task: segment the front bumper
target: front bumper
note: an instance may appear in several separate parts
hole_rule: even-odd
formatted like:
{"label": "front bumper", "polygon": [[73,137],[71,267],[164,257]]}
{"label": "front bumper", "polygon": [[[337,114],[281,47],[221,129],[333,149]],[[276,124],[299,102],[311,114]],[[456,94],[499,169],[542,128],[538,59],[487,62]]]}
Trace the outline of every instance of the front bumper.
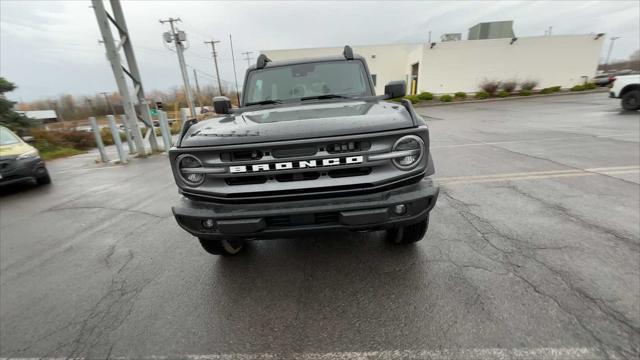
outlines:
{"label": "front bumper", "polygon": [[[273,203],[247,204],[224,204],[191,200],[183,198],[180,204],[172,208],[175,217],[179,225],[188,232],[197,237],[209,239],[236,238],[262,238],[298,235],[303,231],[308,232],[330,230],[374,230],[408,225],[426,220],[438,197],[439,187],[428,177],[416,183],[395,189],[373,194],[335,198]],[[399,215],[393,212],[394,205],[406,205],[406,213]],[[212,219],[215,225],[211,230],[203,227],[203,220]]]}
{"label": "front bumper", "polygon": [[615,92],[611,91],[609,93],[609,97],[612,98],[617,98],[617,96],[615,96]]}
{"label": "front bumper", "polygon": [[33,181],[40,177],[44,176],[46,173],[46,169],[44,161],[39,157],[33,157],[35,158],[19,159],[13,159],[9,161],[5,160],[0,160],[4,164],[0,166],[0,185],[8,185],[28,181]]}

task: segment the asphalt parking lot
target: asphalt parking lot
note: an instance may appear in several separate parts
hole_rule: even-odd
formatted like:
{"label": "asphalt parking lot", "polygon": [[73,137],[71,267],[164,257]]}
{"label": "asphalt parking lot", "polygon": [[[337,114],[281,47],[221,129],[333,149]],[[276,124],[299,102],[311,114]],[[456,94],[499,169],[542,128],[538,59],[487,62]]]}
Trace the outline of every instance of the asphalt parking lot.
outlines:
{"label": "asphalt parking lot", "polygon": [[54,184],[46,187],[16,186],[0,190],[0,357],[176,358],[207,359],[299,358],[304,359],[360,358],[551,359],[638,358],[640,347],[640,114],[621,112],[618,102],[601,93],[422,108],[417,111],[428,117],[440,194],[426,238],[414,246],[396,247],[385,244],[382,233],[355,233],[255,242],[238,258],[220,258],[207,255],[193,238],[176,226],[169,206],[179,198],[165,157],[159,155],[123,166],[93,165],[93,154],[49,162]]}

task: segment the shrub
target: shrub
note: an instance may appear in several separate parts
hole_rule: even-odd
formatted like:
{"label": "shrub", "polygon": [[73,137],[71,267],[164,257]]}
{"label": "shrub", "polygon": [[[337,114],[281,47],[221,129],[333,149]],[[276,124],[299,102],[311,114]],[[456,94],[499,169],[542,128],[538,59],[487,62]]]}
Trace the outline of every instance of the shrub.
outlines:
{"label": "shrub", "polygon": [[514,80],[507,80],[509,81],[502,82],[501,85],[502,90],[507,92],[509,93],[514,92],[517,86],[517,82]]}
{"label": "shrub", "polygon": [[434,98],[433,94],[429,92],[423,92],[418,95],[417,96],[419,100],[427,100],[425,101],[431,100]]}
{"label": "shrub", "polygon": [[511,93],[509,91],[503,90],[497,93],[498,98],[499,97],[504,98],[510,96]]}
{"label": "shrub", "polygon": [[100,129],[100,135],[102,139],[103,144],[106,145],[113,145],[114,143],[111,131],[109,127],[104,127]]}
{"label": "shrub", "polygon": [[41,157],[45,160],[49,160],[59,158],[71,156],[81,154],[86,152],[81,150],[65,147],[61,147],[51,150],[45,150],[39,149]]}
{"label": "shrub", "polygon": [[86,150],[96,147],[95,139],[92,133],[84,131],[79,131],[76,130],[72,131],[62,131],[60,135],[63,139],[65,143],[69,144],[69,147],[80,150]]}
{"label": "shrub", "polygon": [[79,150],[86,150],[95,147],[95,140],[93,134],[89,132],[74,130],[49,131],[42,129],[31,129],[30,133],[34,137],[35,143],[44,149],[52,150],[52,149],[61,147],[78,149]]}
{"label": "shrub", "polygon": [[527,96],[532,95],[532,91],[530,90],[521,90],[519,93],[520,96]]}
{"label": "shrub", "polygon": [[456,92],[454,95],[455,98],[461,99],[465,99],[467,98],[467,94],[464,92]]}
{"label": "shrub", "polygon": [[586,89],[584,84],[578,84],[580,85],[576,85],[571,88],[570,87],[570,91],[584,91]]}
{"label": "shrub", "polygon": [[489,97],[489,94],[487,92],[483,91],[475,93],[475,98],[478,99],[485,99]]}
{"label": "shrub", "polygon": [[170,132],[172,135],[179,134],[181,130],[182,125],[180,120],[176,120],[178,121],[174,121],[170,128]]}
{"label": "shrub", "polygon": [[400,103],[402,99],[403,98],[392,98],[388,100],[391,101],[392,101]]}
{"label": "shrub", "polygon": [[419,102],[420,100],[418,96],[414,95],[408,95],[404,97],[404,98],[408,100],[413,104],[415,104]]}
{"label": "shrub", "polygon": [[480,85],[480,88],[489,95],[492,95],[496,93],[500,86],[500,83],[497,81],[484,80]]}
{"label": "shrub", "polygon": [[551,89],[552,92],[557,92],[561,91],[561,86],[553,86],[548,88]]}
{"label": "shrub", "polygon": [[586,83],[585,85],[584,83],[585,90],[592,90],[597,88],[597,85],[593,83]]}
{"label": "shrub", "polygon": [[445,95],[440,96],[439,99],[442,102],[451,102],[453,99],[454,98],[450,95],[445,94]]}
{"label": "shrub", "polygon": [[542,89],[541,89],[539,93],[542,94],[549,94],[554,92],[552,88],[544,88]]}
{"label": "shrub", "polygon": [[532,90],[538,85],[538,81],[534,80],[529,80],[522,82],[521,85],[520,84],[522,90],[528,90],[528,91]]}

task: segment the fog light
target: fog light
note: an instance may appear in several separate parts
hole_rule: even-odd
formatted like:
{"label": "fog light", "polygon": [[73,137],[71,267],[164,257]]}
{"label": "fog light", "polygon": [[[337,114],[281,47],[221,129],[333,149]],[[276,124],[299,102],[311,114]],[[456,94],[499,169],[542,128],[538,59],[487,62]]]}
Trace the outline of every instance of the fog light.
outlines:
{"label": "fog light", "polygon": [[213,229],[215,225],[215,223],[213,219],[207,219],[202,221],[202,226],[207,229]]}
{"label": "fog light", "polygon": [[393,208],[394,213],[398,215],[403,215],[406,213],[407,209],[406,205],[402,204],[397,204],[399,205],[395,205]]}

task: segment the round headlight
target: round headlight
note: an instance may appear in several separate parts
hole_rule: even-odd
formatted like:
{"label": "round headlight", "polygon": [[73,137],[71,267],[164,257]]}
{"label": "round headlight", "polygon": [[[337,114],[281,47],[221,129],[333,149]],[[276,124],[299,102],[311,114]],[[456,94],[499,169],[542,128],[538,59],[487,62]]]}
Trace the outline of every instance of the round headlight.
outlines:
{"label": "round headlight", "polygon": [[201,185],[205,179],[205,174],[197,171],[197,169],[203,168],[202,162],[196,157],[192,155],[186,154],[184,155],[180,155],[176,160],[178,168],[178,171],[182,180],[187,184],[194,187]]}
{"label": "round headlight", "polygon": [[423,156],[424,142],[420,137],[413,135],[408,135],[398,139],[391,150],[395,152],[404,151],[408,151],[409,154],[405,156],[393,159],[393,163],[399,168],[403,170],[409,170],[413,168],[419,163]]}

